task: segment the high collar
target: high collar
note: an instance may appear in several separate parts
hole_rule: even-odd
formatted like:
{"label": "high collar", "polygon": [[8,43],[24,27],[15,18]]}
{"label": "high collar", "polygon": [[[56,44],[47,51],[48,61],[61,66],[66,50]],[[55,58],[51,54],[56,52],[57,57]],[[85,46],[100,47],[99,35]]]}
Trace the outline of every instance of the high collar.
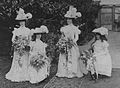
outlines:
{"label": "high collar", "polygon": [[41,42],[41,40],[40,39],[36,39],[36,42]]}
{"label": "high collar", "polygon": [[70,26],[75,26],[72,24],[67,24]]}
{"label": "high collar", "polygon": [[20,28],[27,28],[24,26],[20,26]]}

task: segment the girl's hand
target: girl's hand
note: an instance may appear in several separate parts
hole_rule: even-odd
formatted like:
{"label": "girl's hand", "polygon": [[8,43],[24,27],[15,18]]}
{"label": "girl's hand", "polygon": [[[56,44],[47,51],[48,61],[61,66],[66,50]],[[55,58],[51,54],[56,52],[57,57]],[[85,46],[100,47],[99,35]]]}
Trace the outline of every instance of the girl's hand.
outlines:
{"label": "girl's hand", "polygon": [[93,53],[92,56],[95,57],[97,56]]}
{"label": "girl's hand", "polygon": [[96,61],[96,57],[93,57],[92,60],[95,61]]}

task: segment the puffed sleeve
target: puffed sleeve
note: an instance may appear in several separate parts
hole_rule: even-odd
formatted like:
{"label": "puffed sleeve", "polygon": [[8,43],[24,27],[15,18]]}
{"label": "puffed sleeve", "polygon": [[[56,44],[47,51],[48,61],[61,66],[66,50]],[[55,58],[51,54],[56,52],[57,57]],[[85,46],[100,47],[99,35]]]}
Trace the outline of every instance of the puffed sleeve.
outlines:
{"label": "puffed sleeve", "polygon": [[76,26],[76,28],[75,32],[78,34],[81,34],[81,32]]}
{"label": "puffed sleeve", "polygon": [[32,41],[31,40],[29,44],[31,48],[32,47],[34,46],[34,42]]}
{"label": "puffed sleeve", "polygon": [[44,44],[44,48],[46,48],[48,46],[45,42]]}
{"label": "puffed sleeve", "polygon": [[14,28],[13,32],[12,30],[13,35],[17,35],[17,28]]}
{"label": "puffed sleeve", "polygon": [[12,31],[13,35],[12,38],[12,42],[13,42],[15,38],[18,33],[17,29],[18,30],[17,28],[14,28],[14,31]]}
{"label": "puffed sleeve", "polygon": [[80,31],[77,27],[75,27],[74,34],[74,42],[77,42],[79,38],[78,36],[81,32]]}
{"label": "puffed sleeve", "polygon": [[105,40],[103,46],[105,47],[109,47],[109,43],[106,41]]}
{"label": "puffed sleeve", "polygon": [[107,53],[109,52],[108,47],[109,47],[109,43],[106,41],[105,40],[103,44],[104,52]]}
{"label": "puffed sleeve", "polygon": [[78,28],[78,34],[81,34],[81,32]]}
{"label": "puffed sleeve", "polygon": [[64,32],[64,27],[61,27],[60,32]]}
{"label": "puffed sleeve", "polygon": [[31,35],[31,30],[28,28],[26,28],[26,33],[29,35]]}

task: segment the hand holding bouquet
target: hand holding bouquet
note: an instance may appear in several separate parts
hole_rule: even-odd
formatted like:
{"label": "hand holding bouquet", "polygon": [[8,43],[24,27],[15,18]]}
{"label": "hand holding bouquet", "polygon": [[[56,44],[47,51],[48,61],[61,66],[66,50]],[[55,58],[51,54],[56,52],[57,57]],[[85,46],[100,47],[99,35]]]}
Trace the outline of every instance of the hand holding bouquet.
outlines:
{"label": "hand holding bouquet", "polygon": [[90,60],[93,62],[94,61],[96,61],[96,59],[91,51],[87,50],[85,52],[84,50],[81,54],[81,60],[83,60],[83,61],[87,66],[87,61]]}
{"label": "hand holding bouquet", "polygon": [[73,45],[74,47],[74,42],[73,41],[69,39],[61,38],[58,42],[57,44],[56,44],[59,49],[59,52],[63,54],[67,53],[72,47]]}

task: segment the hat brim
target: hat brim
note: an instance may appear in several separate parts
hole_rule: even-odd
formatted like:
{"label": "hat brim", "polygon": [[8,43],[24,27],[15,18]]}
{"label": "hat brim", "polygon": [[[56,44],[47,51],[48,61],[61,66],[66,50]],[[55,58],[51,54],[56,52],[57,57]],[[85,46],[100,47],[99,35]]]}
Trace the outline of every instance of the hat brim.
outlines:
{"label": "hat brim", "polygon": [[43,34],[47,32],[45,32],[34,32],[34,34]]}
{"label": "hat brim", "polygon": [[16,19],[16,21],[20,22],[21,21],[26,21],[26,19]]}
{"label": "hat brim", "polygon": [[69,18],[74,19],[77,17],[73,16],[64,16],[65,18]]}
{"label": "hat brim", "polygon": [[41,33],[32,33],[35,34],[43,34]]}
{"label": "hat brim", "polygon": [[68,17],[64,17],[67,19],[74,19],[76,18]]}

